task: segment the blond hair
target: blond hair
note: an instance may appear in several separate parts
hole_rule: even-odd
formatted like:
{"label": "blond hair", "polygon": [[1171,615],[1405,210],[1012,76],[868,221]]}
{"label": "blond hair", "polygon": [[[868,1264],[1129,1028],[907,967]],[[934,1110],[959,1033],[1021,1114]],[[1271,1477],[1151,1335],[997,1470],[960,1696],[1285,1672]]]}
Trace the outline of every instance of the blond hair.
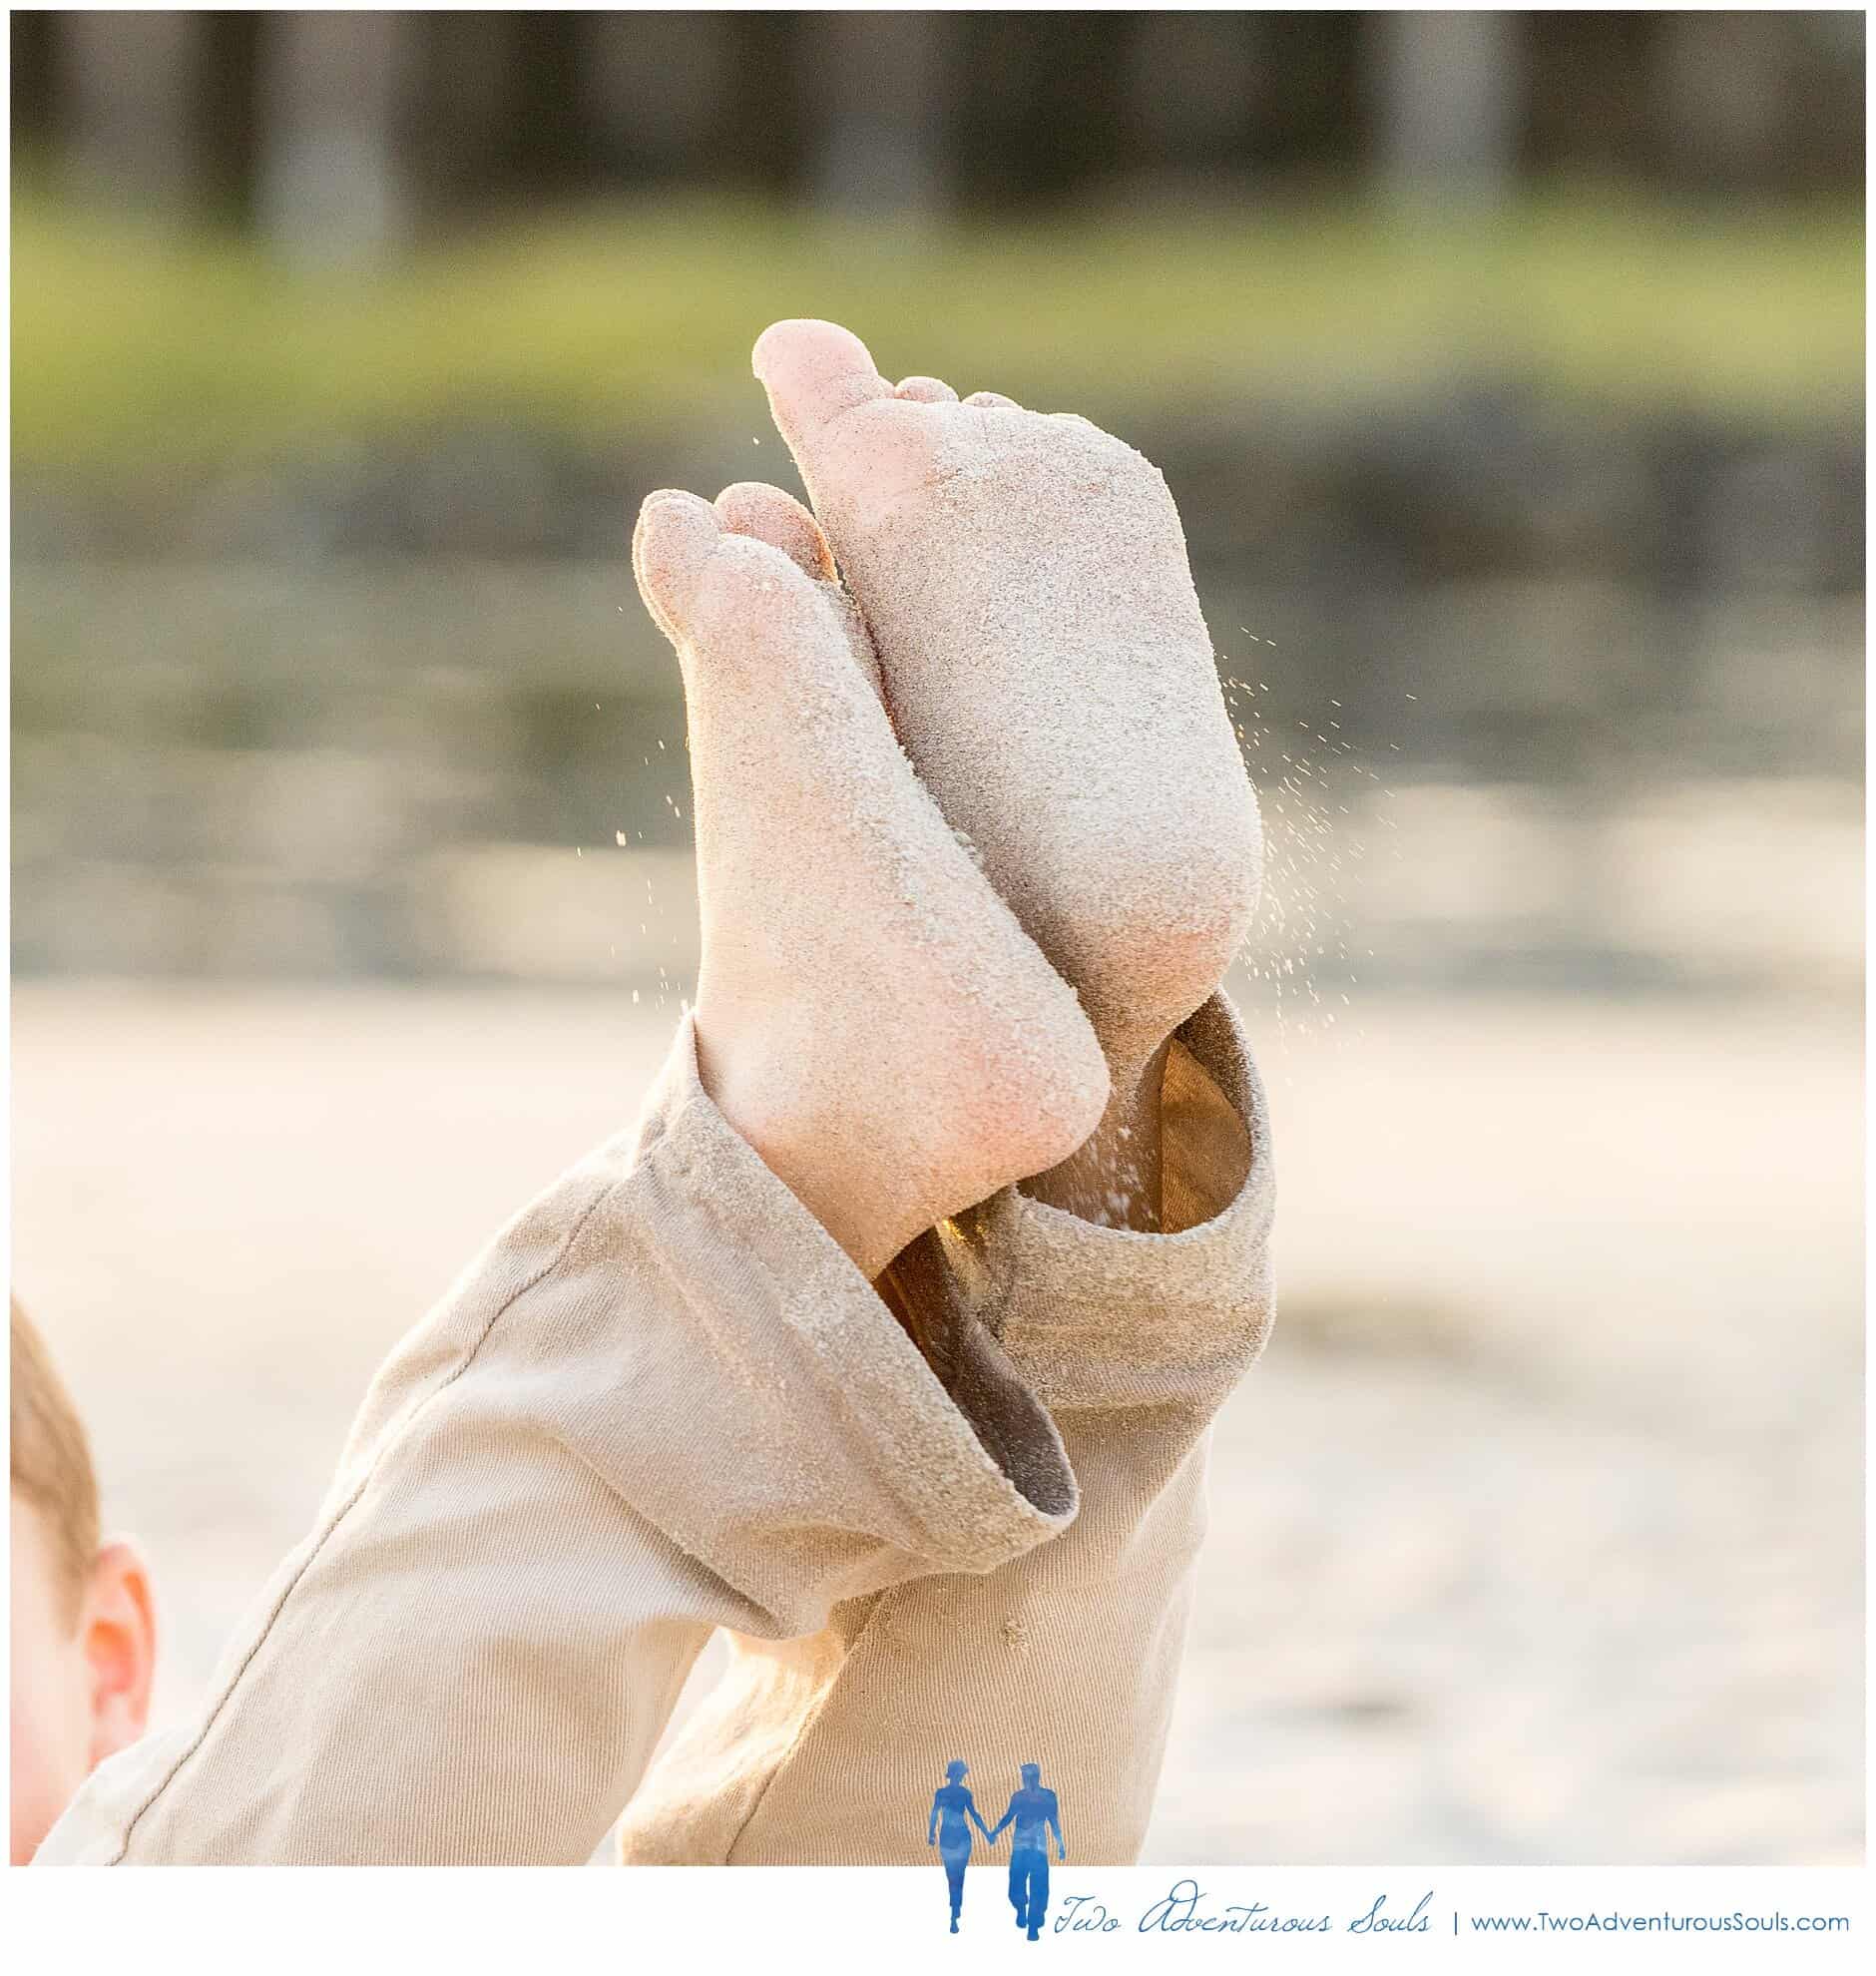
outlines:
{"label": "blond hair", "polygon": [[98,1490],[87,1434],[75,1405],[39,1333],[16,1299],[11,1297],[10,1404],[10,1465],[12,1489],[38,1512],[53,1540],[61,1593],[75,1611],[97,1556],[101,1534]]}

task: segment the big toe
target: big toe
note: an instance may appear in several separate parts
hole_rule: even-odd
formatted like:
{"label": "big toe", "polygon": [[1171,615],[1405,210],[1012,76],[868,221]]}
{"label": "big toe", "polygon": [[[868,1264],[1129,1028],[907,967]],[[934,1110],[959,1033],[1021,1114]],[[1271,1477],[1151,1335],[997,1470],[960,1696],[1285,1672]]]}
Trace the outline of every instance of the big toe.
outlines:
{"label": "big toe", "polygon": [[811,445],[834,419],[864,403],[893,395],[893,386],[881,376],[864,344],[851,332],[835,324],[815,319],[788,319],[770,325],[757,340],[751,357],[754,373],[766,389],[775,423],[790,446]]}
{"label": "big toe", "polygon": [[704,568],[720,544],[724,526],[716,508],[699,497],[679,490],[660,490],[647,497],[641,510],[633,538],[633,564],[642,599],[665,635],[677,644],[694,612]]}

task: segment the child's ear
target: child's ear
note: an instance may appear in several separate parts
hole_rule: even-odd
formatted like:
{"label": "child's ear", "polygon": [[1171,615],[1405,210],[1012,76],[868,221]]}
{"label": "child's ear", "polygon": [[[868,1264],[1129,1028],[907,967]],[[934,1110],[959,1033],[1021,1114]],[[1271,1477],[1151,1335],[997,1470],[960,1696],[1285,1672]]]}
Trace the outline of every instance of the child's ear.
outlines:
{"label": "child's ear", "polygon": [[93,1766],[141,1737],[147,1722],[155,1667],[156,1628],[149,1576],[139,1552],[128,1542],[114,1541],[102,1547],[94,1565],[82,1621],[82,1642],[91,1681],[92,1740],[90,1759]]}

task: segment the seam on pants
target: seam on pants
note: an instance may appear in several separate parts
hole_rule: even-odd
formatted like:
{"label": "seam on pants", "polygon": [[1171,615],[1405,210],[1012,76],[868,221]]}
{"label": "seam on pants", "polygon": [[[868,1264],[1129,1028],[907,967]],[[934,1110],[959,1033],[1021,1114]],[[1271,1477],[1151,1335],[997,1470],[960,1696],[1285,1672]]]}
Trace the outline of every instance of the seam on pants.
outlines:
{"label": "seam on pants", "polygon": [[895,1585],[875,1595],[873,1606],[849,1643],[839,1666],[819,1701],[811,1708],[784,1751],[771,1768],[758,1790],[752,1803],[724,1849],[723,1864],[732,1865],[734,1852],[758,1814],[772,1787],[801,1748],[838,1692],[854,1654],[871,1631],[886,1605],[906,1588]]}
{"label": "seam on pants", "polygon": [[[823,1716],[839,1696],[856,1654],[895,1603],[902,1603],[919,1586],[931,1582],[927,1575],[881,1589],[866,1617],[849,1642],[837,1670],[760,1786],[750,1806],[724,1850],[723,1864],[733,1864],[735,1852],[757,1817],[769,1793],[804,1746]],[[1009,1282],[996,1307],[1000,1319],[1014,1299],[1021,1262],[1020,1250]],[[1044,1545],[1057,1539],[1044,1539]]]}
{"label": "seam on pants", "polygon": [[552,1256],[498,1305],[457,1366],[404,1418],[396,1433],[388,1435],[364,1475],[322,1529],[302,1563],[267,1614],[251,1646],[213,1705],[199,1732],[132,1813],[110,1865],[123,1863],[138,1823],[199,1750],[302,1580],[346,1515],[360,1499],[379,1468],[389,1444],[401,1436],[431,1403],[469,1369],[502,1316],[559,1267],[590,1219],[623,1183],[606,1184],[583,1211]]}

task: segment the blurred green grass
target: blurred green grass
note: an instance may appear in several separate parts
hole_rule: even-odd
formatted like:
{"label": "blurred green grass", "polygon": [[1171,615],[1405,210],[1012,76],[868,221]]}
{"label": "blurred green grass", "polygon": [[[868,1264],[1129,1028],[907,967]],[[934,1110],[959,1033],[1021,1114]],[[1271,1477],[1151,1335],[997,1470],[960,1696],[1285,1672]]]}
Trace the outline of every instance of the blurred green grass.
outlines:
{"label": "blurred green grass", "polygon": [[429,245],[379,273],[292,271],[234,233],[166,234],[24,190],[13,203],[13,439],[16,464],[112,468],[317,452],[336,438],[441,419],[520,418],[577,433],[651,427],[697,415],[759,418],[746,352],[763,323],[785,314],[833,315],[861,331],[888,374],[932,370],[966,390],[994,385],[1043,406],[1214,406],[1239,397],[1346,398],[1413,392],[1443,374],[1512,375],[1574,400],[1813,420],[1860,408],[1864,330],[1863,216],[1850,207],[1695,212],[1560,193],[1492,213],[1408,214],[1376,206],[1107,212],[1077,220],[905,230],[696,202],[566,213]]}

